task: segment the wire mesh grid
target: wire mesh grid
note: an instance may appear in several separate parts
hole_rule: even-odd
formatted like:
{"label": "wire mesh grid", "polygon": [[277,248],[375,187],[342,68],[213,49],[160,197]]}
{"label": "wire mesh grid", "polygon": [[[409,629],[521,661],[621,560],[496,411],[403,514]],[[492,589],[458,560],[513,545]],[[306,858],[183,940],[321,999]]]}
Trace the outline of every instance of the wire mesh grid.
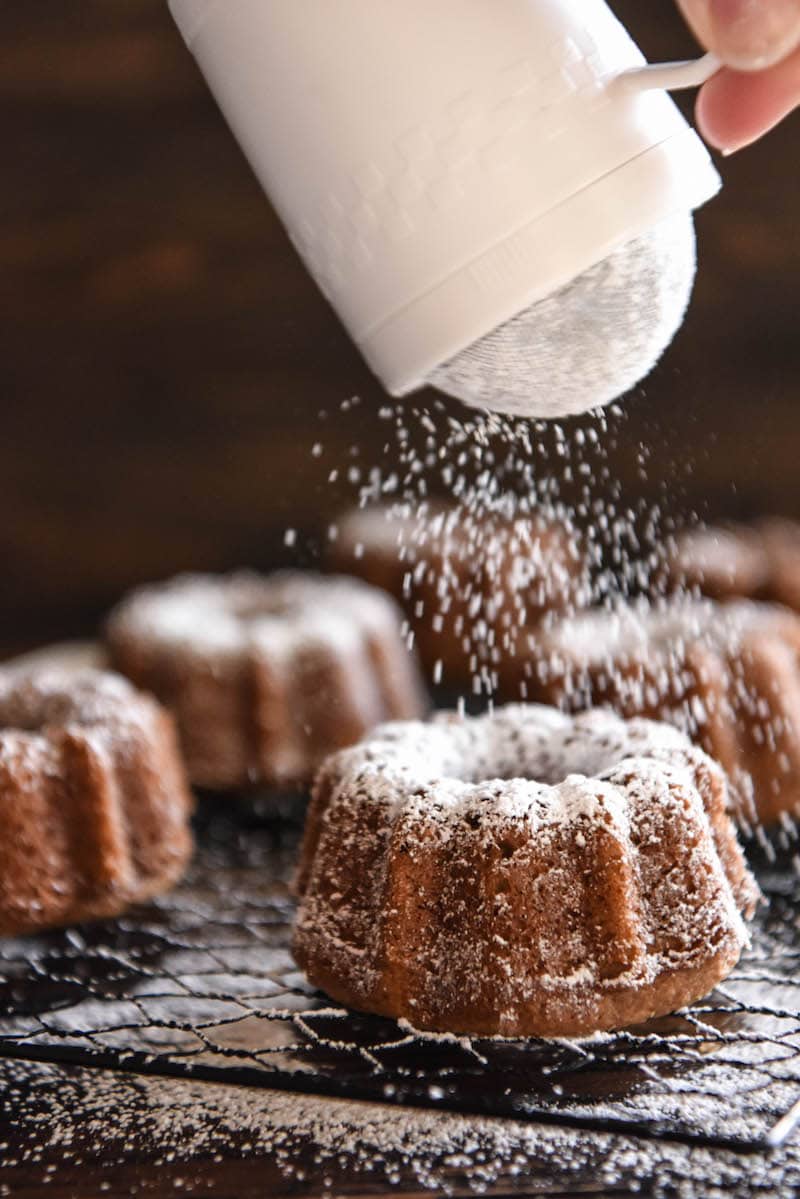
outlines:
{"label": "wire mesh grid", "polygon": [[633,1030],[580,1041],[517,1041],[424,1036],[394,1022],[344,1011],[313,991],[294,965],[288,947],[293,906],[289,884],[300,830],[281,821],[260,822],[205,806],[198,824],[199,853],[188,879],[173,894],[118,921],[0,943],[0,1055],[84,1064],[325,1094],[614,1129],[755,1150],[780,1143],[800,1117],[800,907],[796,906],[797,874],[765,860],[759,876],[771,902],[755,924],[752,947],[732,975],[709,999],[677,1015]]}

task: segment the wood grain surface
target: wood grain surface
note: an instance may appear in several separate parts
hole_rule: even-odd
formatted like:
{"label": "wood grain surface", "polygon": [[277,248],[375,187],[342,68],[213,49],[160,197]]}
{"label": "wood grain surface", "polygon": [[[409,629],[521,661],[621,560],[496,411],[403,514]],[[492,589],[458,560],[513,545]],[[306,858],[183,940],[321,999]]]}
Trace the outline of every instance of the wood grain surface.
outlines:
{"label": "wood grain surface", "polygon": [[[369,1104],[345,1105],[332,1100],[307,1099],[296,1109],[275,1092],[164,1080],[0,1059],[0,1195],[21,1199],[285,1199],[374,1199],[391,1194],[416,1199],[433,1194],[465,1199],[480,1193],[495,1199],[580,1196],[696,1196],[700,1199],[752,1199],[796,1195],[800,1184],[800,1145],[797,1138],[772,1154],[742,1154],[570,1128],[554,1131],[542,1125],[497,1121],[474,1122],[470,1117],[437,1112],[417,1113],[423,1121],[415,1141],[413,1112],[396,1113],[409,1134],[401,1146],[385,1129],[386,1108]],[[343,1142],[313,1133],[327,1122],[340,1129]],[[472,1151],[452,1151],[462,1135]],[[107,1127],[100,1121],[103,1108],[109,1113]],[[362,1152],[353,1152],[353,1137]]]}
{"label": "wood grain surface", "polygon": [[[301,267],[169,20],[164,0],[28,0],[0,6],[0,138],[3,148],[0,237],[0,376],[3,422],[0,444],[0,641],[27,641],[88,630],[117,595],[136,582],[188,568],[266,566],[289,559],[283,529],[322,530],[353,489],[328,483],[329,471],[351,460],[372,465],[383,460],[385,431],[376,414],[383,395]],[[666,493],[677,507],[708,506],[713,513],[779,510],[800,515],[797,476],[800,276],[798,118],[757,147],[722,164],[727,188],[699,217],[701,268],[695,302],[681,335],[652,379],[626,402],[629,413],[611,460],[629,495]],[[653,58],[691,53],[692,43],[670,5],[616,4]],[[652,448],[644,479],[636,463],[639,441]],[[341,415],[340,402],[358,392],[361,407]],[[317,440],[325,446],[320,459],[309,452]]]}

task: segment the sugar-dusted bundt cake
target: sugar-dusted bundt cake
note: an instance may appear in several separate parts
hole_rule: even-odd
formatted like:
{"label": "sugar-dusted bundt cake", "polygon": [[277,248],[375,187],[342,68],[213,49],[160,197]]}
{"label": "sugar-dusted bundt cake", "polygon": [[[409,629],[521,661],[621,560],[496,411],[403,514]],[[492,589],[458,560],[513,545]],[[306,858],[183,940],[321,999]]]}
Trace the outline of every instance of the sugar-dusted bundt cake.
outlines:
{"label": "sugar-dusted bundt cake", "polygon": [[329,556],[333,567],[354,574],[391,593],[404,607],[427,676],[448,688],[494,694],[498,698],[526,698],[530,643],[547,615],[564,613],[585,605],[588,586],[588,562],[578,534],[566,519],[551,513],[517,516],[428,501],[419,507],[383,505],[349,512],[338,520]]}
{"label": "sugar-dusted bundt cake", "polygon": [[558,625],[543,638],[538,649],[538,697],[572,711],[605,704],[626,717],[640,716],[666,720],[686,732],[725,768],[732,785],[731,792],[739,820],[744,824],[777,822],[783,814],[800,811],[800,617],[786,609],[744,601],[720,605],[712,601],[681,598],[653,605],[642,602],[610,611],[583,613]]}
{"label": "sugar-dusted bundt cake", "polygon": [[320,761],[332,751],[351,744],[382,720],[419,716],[427,707],[415,663],[401,634],[401,615],[392,600],[358,580],[288,572],[265,577],[245,572],[225,577],[186,576],[138,591],[120,605],[108,621],[107,638],[114,665],[137,684],[151,691],[175,713],[191,780],[199,786],[224,789],[256,784],[287,785],[309,781]]}
{"label": "sugar-dusted bundt cake", "polygon": [[687,532],[679,537],[669,561],[670,582],[676,587],[694,590],[715,599],[750,598],[783,604],[795,610],[800,610],[800,524],[780,518],[767,518],[749,525],[737,525],[702,527]]}
{"label": "sugar-dusted bundt cake", "polygon": [[7,935],[112,916],[169,888],[181,877],[193,850],[189,820],[193,804],[185,777],[171,718],[159,705],[118,676],[99,672],[0,672],[0,934]]}
{"label": "sugar-dusted bundt cake", "polygon": [[642,721],[627,723],[602,710],[571,718],[548,707],[512,706],[479,718],[438,717],[431,722],[385,725],[359,746],[334,756],[319,773],[308,818],[298,883],[302,897],[294,933],[294,954],[311,981],[344,1005],[409,1021],[419,1029],[481,1035],[581,1035],[636,1023],[676,1009],[708,993],[734,966],[747,939],[739,910],[751,915],[758,895],[726,812],[726,780],[720,768],[673,728]]}

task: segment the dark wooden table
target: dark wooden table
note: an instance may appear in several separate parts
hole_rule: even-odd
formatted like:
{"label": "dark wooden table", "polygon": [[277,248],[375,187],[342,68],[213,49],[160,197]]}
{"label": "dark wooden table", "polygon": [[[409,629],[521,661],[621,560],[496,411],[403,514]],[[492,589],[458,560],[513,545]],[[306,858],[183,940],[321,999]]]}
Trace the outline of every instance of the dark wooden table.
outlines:
{"label": "dark wooden table", "polygon": [[21,1199],[122,1199],[129,1196],[192,1197],[199,1199],[273,1199],[433,1194],[506,1196],[625,1195],[695,1196],[710,1199],[726,1196],[788,1196],[800,1189],[800,1139],[771,1155],[744,1155],[597,1133],[428,1112],[405,1112],[390,1108],[212,1085],[142,1078],[0,1060],[0,1195]]}

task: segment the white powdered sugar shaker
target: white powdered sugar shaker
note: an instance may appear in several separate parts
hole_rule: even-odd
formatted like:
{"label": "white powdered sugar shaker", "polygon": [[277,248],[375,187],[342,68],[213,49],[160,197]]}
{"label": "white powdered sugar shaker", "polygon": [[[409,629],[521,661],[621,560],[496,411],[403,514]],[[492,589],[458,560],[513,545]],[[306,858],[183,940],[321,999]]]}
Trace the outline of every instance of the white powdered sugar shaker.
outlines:
{"label": "white powdered sugar shaker", "polygon": [[[430,382],[477,406],[532,416],[564,415],[610,401],[648,372],[683,319],[695,272],[692,212],[716,193],[721,182],[703,145],[663,88],[697,84],[718,66],[713,60],[648,69],[640,50],[603,0],[169,0],[173,14],[297,250],[375,373],[392,395],[403,396]],[[580,340],[587,316],[594,315],[591,339]]]}

